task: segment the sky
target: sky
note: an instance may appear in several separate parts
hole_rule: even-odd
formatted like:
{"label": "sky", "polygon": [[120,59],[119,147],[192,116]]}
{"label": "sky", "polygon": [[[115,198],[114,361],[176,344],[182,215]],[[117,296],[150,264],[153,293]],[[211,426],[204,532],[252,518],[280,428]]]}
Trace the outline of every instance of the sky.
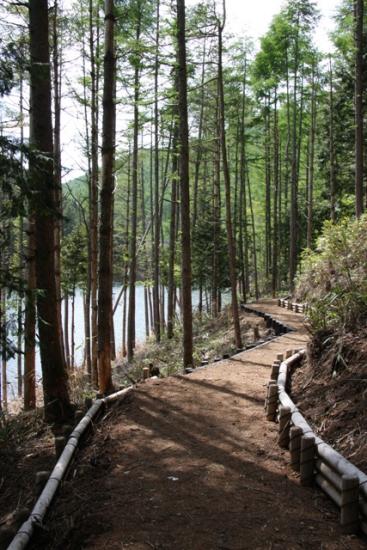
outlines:
{"label": "sky", "polygon": [[[266,33],[273,17],[279,12],[284,3],[280,0],[226,0],[227,21],[226,30],[234,33],[238,35],[244,34],[257,40]],[[316,0],[317,7],[321,13],[321,17],[315,38],[315,40],[320,49],[327,52],[332,48],[328,37],[328,33],[333,27],[332,17],[336,12],[337,6],[341,3],[337,0]],[[198,0],[185,0],[188,6],[195,5]]]}

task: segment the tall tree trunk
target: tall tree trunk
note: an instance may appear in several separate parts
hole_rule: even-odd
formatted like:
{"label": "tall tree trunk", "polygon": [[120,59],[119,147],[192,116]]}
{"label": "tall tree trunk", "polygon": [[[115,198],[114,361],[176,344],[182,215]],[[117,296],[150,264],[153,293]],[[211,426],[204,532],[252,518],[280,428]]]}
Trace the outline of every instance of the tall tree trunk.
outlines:
{"label": "tall tree trunk", "polygon": [[277,89],[274,90],[274,116],[273,139],[274,154],[273,159],[274,164],[273,166],[274,174],[273,178],[274,184],[273,220],[273,243],[272,266],[272,294],[274,298],[277,292],[278,280],[278,204],[279,182],[279,139],[278,116],[277,103],[278,99],[277,94]]}
{"label": "tall tree trunk", "polygon": [[159,299],[159,290],[160,274],[159,263],[160,229],[159,174],[159,133],[158,110],[158,81],[159,59],[159,50],[160,28],[159,24],[160,12],[160,1],[157,0],[156,15],[156,32],[155,55],[154,86],[154,212],[154,238],[153,261],[153,301],[155,337],[157,342],[160,342],[161,330]]}
{"label": "tall tree trunk", "polygon": [[[23,393],[23,356],[22,352],[23,338],[23,315],[24,293],[19,291],[18,297],[17,318],[17,351],[17,381],[18,397],[22,397]],[[24,219],[22,214],[19,219],[18,244],[18,264],[19,274],[23,279],[25,278],[24,261]],[[19,85],[20,83],[20,142],[23,147],[24,144],[24,93],[23,88],[24,78],[23,71],[20,69]],[[21,151],[20,160],[22,173],[24,173],[24,155]]]}
{"label": "tall tree trunk", "polygon": [[354,0],[355,20],[355,167],[355,212],[358,219],[363,211],[363,186],[364,164],[364,156],[363,149],[364,145],[363,98],[364,67],[363,52],[363,31],[364,9],[364,0]]}
{"label": "tall tree trunk", "polygon": [[62,307],[61,288],[61,245],[62,223],[62,175],[61,152],[61,86],[62,82],[61,75],[61,48],[59,44],[59,36],[60,28],[58,24],[59,12],[58,0],[54,0],[53,23],[52,35],[53,41],[52,53],[53,63],[53,87],[54,109],[54,181],[55,203],[57,215],[55,222],[54,236],[55,242],[55,269],[57,300],[57,313],[59,318],[58,323],[60,331],[59,338],[63,354],[65,355],[65,351],[63,345],[62,322],[61,307]]}
{"label": "tall tree trunk", "polygon": [[91,89],[91,168],[89,194],[89,219],[90,223],[89,234],[90,243],[89,245],[90,255],[89,259],[90,267],[91,316],[91,372],[92,382],[95,387],[98,385],[98,350],[97,315],[98,311],[97,296],[98,266],[98,85],[99,71],[97,65],[98,46],[99,38],[99,19],[97,14],[97,45],[95,44],[94,21],[95,9],[93,5],[93,0],[89,0],[89,43],[90,65]]}
{"label": "tall tree trunk", "polygon": [[[290,88],[289,61],[289,53],[287,47],[286,52],[286,110],[287,130],[284,157],[285,166],[284,183],[284,214],[290,218],[289,205],[289,194],[291,171],[290,172],[291,162],[291,153],[290,155],[292,133],[291,122]],[[284,258],[284,266],[288,266],[284,271],[284,277],[288,279],[289,283],[289,249],[290,239],[286,231],[283,231],[281,237],[280,249],[282,250]]]}
{"label": "tall tree trunk", "polygon": [[239,241],[239,252],[241,269],[242,289],[242,298],[245,304],[247,300],[247,294],[249,290],[249,257],[248,250],[249,246],[248,237],[247,199],[246,186],[246,165],[247,161],[246,156],[245,118],[246,100],[247,61],[245,57],[242,96],[241,121],[240,144],[241,142],[240,152],[240,174],[239,221],[240,226]]}
{"label": "tall tree trunk", "polygon": [[85,35],[83,33],[82,42],[82,57],[83,79],[83,91],[84,113],[86,152],[88,168],[88,189],[89,223],[85,223],[87,238],[88,261],[87,264],[87,276],[84,305],[84,356],[83,365],[85,365],[88,376],[90,382],[92,382],[92,369],[91,346],[91,268],[91,245],[90,226],[91,220],[90,215],[91,191],[91,156],[90,121],[88,115],[88,104],[89,100],[87,92],[86,47]]}
{"label": "tall tree trunk", "polygon": [[75,363],[75,291],[76,293],[75,285],[73,285],[71,300],[71,357],[70,366],[72,370],[76,367]]}
{"label": "tall tree trunk", "polygon": [[[132,361],[134,353],[135,343],[135,320],[136,298],[135,292],[137,263],[136,250],[137,228],[137,214],[138,186],[138,158],[139,116],[139,105],[140,85],[139,81],[140,73],[140,58],[135,60],[134,79],[134,119],[133,142],[132,175],[131,206],[131,229],[129,259],[129,298],[128,319],[127,342],[127,355],[128,361]],[[139,1],[137,10],[139,10],[137,23],[135,40],[138,48],[139,46],[141,27],[141,8]]]}
{"label": "tall tree trunk", "polygon": [[112,283],[113,279],[112,262],[113,209],[114,173],[115,149],[115,87],[116,65],[114,32],[115,28],[114,0],[105,0],[105,31],[104,64],[103,107],[102,167],[102,176],[100,201],[101,207],[99,240],[98,301],[98,375],[100,392],[104,394],[112,390],[111,358],[112,354],[111,346],[112,296]]}
{"label": "tall tree trunk", "polygon": [[177,187],[178,165],[178,124],[175,122],[173,133],[173,137],[172,172],[171,205],[170,229],[169,246],[168,286],[168,300],[167,323],[167,336],[170,340],[173,336],[173,332],[175,316],[175,282],[174,275],[175,259],[176,237],[176,222],[177,200]]}
{"label": "tall tree trunk", "polygon": [[330,193],[330,217],[331,221],[336,222],[336,192],[335,169],[334,135],[334,110],[333,87],[333,76],[332,71],[331,56],[329,59],[329,171]]}
{"label": "tall tree trunk", "polygon": [[230,177],[227,156],[225,125],[225,114],[224,97],[223,80],[222,57],[222,36],[225,20],[225,1],[223,1],[223,22],[218,24],[218,80],[220,124],[220,138],[221,146],[225,192],[226,222],[229,263],[229,268],[231,285],[232,301],[232,311],[234,326],[234,331],[235,341],[237,348],[242,348],[242,343],[239,317],[237,293],[236,260],[236,253],[232,227],[231,212],[231,200]]}
{"label": "tall tree trunk", "polygon": [[271,170],[270,161],[271,163],[270,154],[270,94],[265,100],[264,114],[265,122],[265,130],[264,134],[265,146],[265,266],[266,288],[267,292],[269,289],[269,285],[271,261]]}
{"label": "tall tree trunk", "polygon": [[[142,225],[143,237],[144,241],[142,246],[143,246],[145,262],[144,263],[144,304],[145,326],[145,330],[146,338],[148,338],[150,333],[149,315],[148,304],[148,291],[147,287],[145,283],[147,278],[149,279],[148,273],[149,271],[148,266],[146,240],[147,231],[146,222],[145,199],[145,179],[144,162],[141,162],[141,205]],[[144,137],[142,132],[141,147],[143,151],[143,141]]]}
{"label": "tall tree trunk", "polygon": [[187,97],[186,37],[185,26],[185,0],[177,0],[177,61],[178,69],[177,81],[179,124],[179,172],[181,207],[181,260],[183,328],[183,363],[184,367],[193,366],[193,347],[192,324],[191,265],[190,209],[189,176],[189,143]]}
{"label": "tall tree trunk", "polygon": [[257,301],[259,298],[258,271],[257,258],[257,254],[256,241],[257,243],[256,234],[256,230],[254,212],[252,197],[252,193],[250,181],[249,176],[249,170],[247,165],[246,170],[246,180],[249,198],[249,203],[251,222],[252,233],[253,249],[253,257],[254,275],[255,297]]}
{"label": "tall tree trunk", "polygon": [[64,343],[66,359],[66,363],[67,369],[70,369],[71,365],[71,360],[69,340],[69,296],[67,291],[64,296]]}
{"label": "tall tree trunk", "polygon": [[6,298],[6,289],[0,289],[0,317],[2,328],[2,332],[1,332],[3,341],[2,341],[1,368],[1,390],[2,410],[7,412],[8,408],[8,402],[7,379],[7,359],[6,355],[7,325],[7,314],[6,307],[7,309]]}
{"label": "tall tree trunk", "polygon": [[213,172],[213,191],[212,195],[213,199],[213,209],[212,213],[213,217],[213,243],[212,266],[211,300],[212,304],[212,316],[216,318],[219,312],[218,293],[219,270],[218,251],[221,225],[220,214],[221,210],[220,197],[220,133],[219,110],[219,94],[217,94],[215,116],[215,142],[214,147]]}
{"label": "tall tree trunk", "polygon": [[35,258],[36,252],[34,218],[31,214],[28,219],[27,226],[27,245],[26,258],[27,266],[26,270],[27,288],[25,306],[24,346],[24,409],[29,410],[34,409],[36,405],[36,383],[35,360],[36,313],[36,281]]}
{"label": "tall tree trunk", "polygon": [[124,357],[127,355],[126,339],[127,333],[127,311],[128,293],[127,291],[129,275],[129,256],[130,210],[131,179],[131,156],[130,145],[129,147],[128,158],[127,181],[126,215],[126,220],[125,225],[126,229],[125,238],[125,257],[126,257],[124,269],[123,285],[125,289],[123,299],[122,331],[122,353]]}
{"label": "tall tree trunk", "polygon": [[313,63],[312,70],[311,115],[311,123],[309,140],[310,146],[309,152],[308,175],[307,205],[307,246],[310,250],[312,246],[313,213],[313,202],[314,170],[315,145],[316,129],[316,94],[315,71],[315,67]]}
{"label": "tall tree trunk", "polygon": [[39,326],[39,334],[45,413],[46,420],[50,422],[62,423],[69,418],[72,413],[68,389],[68,380],[63,350],[60,339],[61,330],[58,309],[58,296],[55,271],[55,248],[54,244],[55,226],[55,213],[57,206],[55,201],[51,101],[51,86],[49,44],[48,6],[47,0],[29,0],[30,28],[30,54],[31,58],[30,75],[31,96],[30,107],[30,143],[33,150],[43,154],[41,159],[39,154],[31,157],[29,165],[34,192],[33,207],[35,214],[35,231],[37,288],[43,291],[38,294],[37,303]]}
{"label": "tall tree trunk", "polygon": [[203,126],[204,115],[205,95],[205,89],[204,85],[205,79],[206,46],[206,37],[204,37],[203,55],[202,62],[201,81],[200,104],[199,124],[198,131],[197,147],[195,163],[194,174],[194,191],[193,204],[192,223],[192,227],[195,227],[197,219],[198,186],[199,180],[199,174],[202,155],[202,150],[203,146],[202,142]]}
{"label": "tall tree trunk", "polygon": [[298,210],[298,183],[297,174],[298,170],[297,139],[297,103],[299,56],[299,41],[298,30],[295,38],[293,92],[292,121],[292,145],[291,168],[291,194],[290,217],[290,228],[289,265],[289,279],[290,289],[293,290],[294,286],[294,280],[296,272],[297,258],[298,234],[297,216]]}

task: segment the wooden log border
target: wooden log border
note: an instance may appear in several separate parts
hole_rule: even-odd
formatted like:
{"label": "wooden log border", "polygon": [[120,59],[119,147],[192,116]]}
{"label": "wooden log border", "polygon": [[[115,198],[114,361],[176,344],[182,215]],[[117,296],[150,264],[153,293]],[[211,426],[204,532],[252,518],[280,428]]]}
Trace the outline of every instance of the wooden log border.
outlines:
{"label": "wooden log border", "polygon": [[291,310],[297,313],[305,313],[307,310],[307,304],[303,303],[304,304],[300,303],[293,302],[288,298],[279,298],[278,301],[278,306],[281,307]]}
{"label": "wooden log border", "polygon": [[274,330],[276,336],[280,336],[287,333],[293,332],[295,330],[280,321],[273,318],[270,314],[266,313],[244,304],[241,304],[241,309],[247,313],[253,314],[257,316],[262,317],[265,321],[267,328],[270,328]]}
{"label": "wooden log border", "polygon": [[7,550],[20,550],[25,549],[32,537],[36,528],[42,526],[44,518],[66,473],[82,437],[86,432],[88,428],[92,426],[105,407],[116,401],[123,400],[133,389],[133,385],[101,399],[97,399],[88,410],[84,417],[80,421],[70,435],[62,452],[57,461],[55,466],[33,508],[28,518],[20,527]]}
{"label": "wooden log border", "polygon": [[282,447],[288,447],[291,455],[291,465],[296,470],[300,470],[301,484],[310,485],[313,481],[329,496],[340,509],[340,522],[345,533],[355,533],[360,531],[367,536],[367,475],[360,470],[314,433],[311,427],[296,406],[288,394],[287,389],[293,369],[305,356],[305,350],[294,350],[291,356],[281,361],[277,381],[270,380],[270,387],[277,386],[277,403],[274,405],[274,389],[272,389],[271,400],[269,389],[266,401],[267,420],[278,420],[280,428],[279,443]]}

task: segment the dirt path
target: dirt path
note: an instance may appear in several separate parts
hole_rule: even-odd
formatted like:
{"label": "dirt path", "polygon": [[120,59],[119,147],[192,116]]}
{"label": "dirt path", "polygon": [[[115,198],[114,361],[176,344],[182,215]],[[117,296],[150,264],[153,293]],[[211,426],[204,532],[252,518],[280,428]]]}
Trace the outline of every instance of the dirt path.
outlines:
{"label": "dirt path", "polygon": [[289,348],[302,347],[308,337],[302,326],[302,317],[264,301],[258,305],[297,330],[250,351],[200,370],[189,376],[177,376],[140,385],[129,400],[108,413],[104,422],[99,424],[93,444],[83,450],[75,466],[75,477],[65,483],[51,514],[51,531],[48,537],[35,542],[36,548],[134,549],[200,550],[280,549],[342,549],[366,548],[363,542],[353,537],[343,536],[339,527],[337,509],[316,489],[300,487],[297,476],[290,470],[288,453],[280,450],[277,444],[277,425],[265,421],[263,406],[265,387],[269,377],[270,365],[277,354]]}

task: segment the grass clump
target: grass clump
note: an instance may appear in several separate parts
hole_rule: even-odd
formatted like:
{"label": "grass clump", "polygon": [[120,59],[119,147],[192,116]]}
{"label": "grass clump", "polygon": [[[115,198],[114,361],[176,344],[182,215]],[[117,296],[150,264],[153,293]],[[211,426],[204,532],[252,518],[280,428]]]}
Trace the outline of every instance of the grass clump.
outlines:
{"label": "grass clump", "polygon": [[338,224],[327,222],[320,237],[318,238],[315,251],[307,250],[303,252],[296,284],[296,297],[307,302],[309,307],[308,316],[311,328],[314,332],[322,330],[333,330],[339,332],[356,332],[360,328],[367,325],[367,216],[363,215],[359,220],[342,219]]}

